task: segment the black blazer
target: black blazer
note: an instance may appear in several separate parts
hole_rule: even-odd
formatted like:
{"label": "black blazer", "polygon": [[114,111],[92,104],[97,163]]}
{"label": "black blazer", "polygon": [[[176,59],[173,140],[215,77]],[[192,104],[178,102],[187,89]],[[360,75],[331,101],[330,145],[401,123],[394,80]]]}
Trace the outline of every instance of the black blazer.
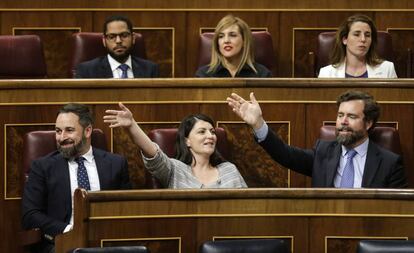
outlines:
{"label": "black blazer", "polygon": [[[22,224],[24,229],[40,228],[43,234],[48,238],[52,238],[61,233],[68,224],[70,220],[72,212],[72,201],[68,163],[57,150],[48,155],[32,162],[28,180],[25,186],[22,201]],[[128,168],[126,159],[118,155],[94,148],[93,153],[98,172],[100,186],[101,190],[130,189],[131,187],[129,180]]]}
{"label": "black blazer", "polygon": [[[106,54],[105,56],[99,57],[89,61],[83,62],[76,66],[75,74],[75,78],[113,78],[113,74]],[[135,56],[131,56],[132,68],[133,73],[135,78],[154,78],[159,77],[159,72],[158,65],[150,61],[139,58]]]}
{"label": "black blazer", "polygon": [[[246,78],[265,78],[272,77],[272,73],[265,66],[258,63],[254,63],[255,69],[257,70],[257,74],[251,67],[246,64],[241,70],[235,77]],[[197,70],[195,74],[196,77],[208,78],[213,77],[221,78],[232,77],[230,73],[223,65],[219,65],[215,72],[210,73],[208,72],[209,66],[210,65],[204,65]]]}
{"label": "black blazer", "polygon": [[[341,153],[341,145],[336,141],[326,141],[318,140],[313,149],[302,149],[290,146],[286,144],[270,130],[264,141],[259,143],[273,159],[280,164],[299,173],[312,177],[312,187],[334,187],[334,180],[339,162]],[[401,156],[384,149],[369,141],[366,160],[362,182],[362,187],[369,188],[400,188],[407,187]]]}

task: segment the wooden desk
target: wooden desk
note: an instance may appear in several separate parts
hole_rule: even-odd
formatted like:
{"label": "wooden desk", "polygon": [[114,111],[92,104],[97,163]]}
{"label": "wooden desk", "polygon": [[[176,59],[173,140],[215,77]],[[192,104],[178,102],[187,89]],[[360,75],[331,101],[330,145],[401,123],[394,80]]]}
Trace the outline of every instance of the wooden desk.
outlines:
{"label": "wooden desk", "polygon": [[369,238],[406,240],[414,238],[414,190],[347,190],[325,189],[280,189],[262,188],[260,189],[204,190],[146,190],[91,192],[77,190],[75,194],[75,219],[74,230],[56,238],[56,252],[65,252],[71,248],[88,246],[147,245],[152,253],[167,252],[175,252],[196,253],[199,246],[203,241],[240,238],[284,238],[291,244],[292,252],[309,253],[354,253],[357,240]]}

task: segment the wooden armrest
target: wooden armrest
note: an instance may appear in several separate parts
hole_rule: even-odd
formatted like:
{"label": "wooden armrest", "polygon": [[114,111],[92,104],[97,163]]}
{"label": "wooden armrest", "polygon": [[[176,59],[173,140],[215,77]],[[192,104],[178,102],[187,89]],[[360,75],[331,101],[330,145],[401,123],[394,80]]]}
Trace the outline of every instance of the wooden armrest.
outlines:
{"label": "wooden armrest", "polygon": [[39,228],[35,228],[35,229],[20,231],[19,234],[21,243],[23,246],[27,246],[40,242],[42,238],[42,236],[41,232]]}

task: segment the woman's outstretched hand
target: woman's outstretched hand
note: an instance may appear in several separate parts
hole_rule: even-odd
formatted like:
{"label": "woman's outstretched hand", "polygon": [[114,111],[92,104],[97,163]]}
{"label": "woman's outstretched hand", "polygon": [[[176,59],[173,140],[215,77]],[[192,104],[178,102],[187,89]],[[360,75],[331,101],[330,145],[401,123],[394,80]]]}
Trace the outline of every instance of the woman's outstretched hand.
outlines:
{"label": "woman's outstretched hand", "polygon": [[103,117],[105,123],[109,123],[109,127],[113,128],[118,127],[131,127],[131,125],[135,123],[135,121],[131,112],[127,107],[120,102],[119,101],[119,106],[121,110],[106,110],[105,113],[108,114]]}

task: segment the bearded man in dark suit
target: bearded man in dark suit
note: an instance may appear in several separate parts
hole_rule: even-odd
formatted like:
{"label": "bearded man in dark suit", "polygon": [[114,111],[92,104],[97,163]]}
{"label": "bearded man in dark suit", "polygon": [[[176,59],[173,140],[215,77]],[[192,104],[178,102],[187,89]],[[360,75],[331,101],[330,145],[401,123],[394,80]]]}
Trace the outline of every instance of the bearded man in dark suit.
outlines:
{"label": "bearded man in dark suit", "polygon": [[347,91],[339,96],[337,100],[338,111],[336,121],[336,141],[330,141],[318,140],[313,149],[303,149],[287,145],[269,128],[263,118],[261,109],[253,93],[250,94],[250,102],[234,93],[227,99],[229,105],[238,116],[254,129],[256,139],[266,152],[278,163],[299,173],[312,177],[312,187],[361,188],[400,188],[407,187],[401,156],[380,147],[370,140],[368,132],[376,123],[380,114],[380,107],[371,95],[358,91]]}
{"label": "bearded man in dark suit", "polygon": [[28,180],[25,186],[22,201],[22,224],[24,229],[40,228],[43,236],[41,242],[33,246],[32,252],[54,252],[54,236],[70,231],[73,225],[73,195],[76,188],[83,188],[91,191],[125,189],[131,189],[128,172],[127,161],[123,157],[92,147],[91,142],[93,119],[91,112],[87,106],[80,104],[66,104],[58,113],[55,126],[56,132],[56,141],[58,150],[32,162]]}

